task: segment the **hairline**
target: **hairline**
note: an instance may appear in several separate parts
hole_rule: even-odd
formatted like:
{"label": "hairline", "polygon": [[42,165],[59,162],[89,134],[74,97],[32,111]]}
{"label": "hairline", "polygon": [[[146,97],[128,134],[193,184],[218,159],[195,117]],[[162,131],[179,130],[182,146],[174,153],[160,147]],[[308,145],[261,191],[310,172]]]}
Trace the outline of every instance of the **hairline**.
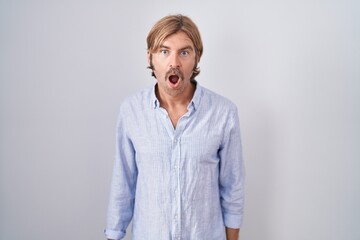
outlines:
{"label": "hairline", "polygon": [[199,51],[196,47],[194,42],[190,34],[182,27],[181,28],[174,32],[172,32],[168,34],[163,34],[165,35],[162,39],[157,45],[157,47],[155,43],[152,49],[148,49],[149,52],[152,53],[153,53],[160,49],[163,44],[167,38],[173,35],[181,32],[185,33],[191,42],[193,46],[192,49],[197,53]]}

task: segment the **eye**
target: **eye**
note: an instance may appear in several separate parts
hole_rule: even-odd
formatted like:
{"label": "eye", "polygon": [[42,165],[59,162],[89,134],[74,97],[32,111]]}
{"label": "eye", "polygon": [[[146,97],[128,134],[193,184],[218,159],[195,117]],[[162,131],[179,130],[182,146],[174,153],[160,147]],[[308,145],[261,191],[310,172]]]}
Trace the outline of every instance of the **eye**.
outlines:
{"label": "eye", "polygon": [[189,51],[185,50],[184,50],[180,52],[180,55],[184,57],[189,55]]}
{"label": "eye", "polygon": [[165,49],[161,49],[163,50],[160,50],[160,52],[162,55],[166,55],[170,52],[169,51]]}

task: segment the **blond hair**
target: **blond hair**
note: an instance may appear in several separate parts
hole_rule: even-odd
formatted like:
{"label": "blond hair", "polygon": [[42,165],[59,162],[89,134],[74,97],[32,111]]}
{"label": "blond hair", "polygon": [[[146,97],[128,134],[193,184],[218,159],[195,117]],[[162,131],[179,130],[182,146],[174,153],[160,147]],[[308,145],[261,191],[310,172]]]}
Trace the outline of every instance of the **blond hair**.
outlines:
{"label": "blond hair", "polygon": [[[200,72],[200,70],[197,66],[197,63],[200,59],[202,55],[203,51],[203,46],[199,30],[193,21],[189,17],[180,14],[176,15],[172,15],[166,16],[159,20],[152,28],[149,33],[147,37],[147,49],[150,54],[150,61],[151,59],[151,54],[158,50],[164,41],[167,37],[180,31],[184,32],[190,38],[194,45],[196,55],[195,64],[191,78],[192,81]],[[149,68],[155,70],[151,61]],[[155,77],[154,73],[151,75]]]}

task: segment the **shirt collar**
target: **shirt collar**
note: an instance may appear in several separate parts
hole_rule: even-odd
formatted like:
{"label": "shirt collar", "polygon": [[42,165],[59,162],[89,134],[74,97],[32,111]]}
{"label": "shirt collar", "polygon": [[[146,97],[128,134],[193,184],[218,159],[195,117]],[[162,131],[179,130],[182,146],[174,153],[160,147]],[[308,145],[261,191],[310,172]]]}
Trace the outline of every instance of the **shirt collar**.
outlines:
{"label": "shirt collar", "polygon": [[188,110],[191,104],[193,106],[195,110],[197,110],[200,104],[200,102],[202,94],[202,88],[196,80],[194,80],[195,86],[196,87],[192,100],[189,105],[188,108]]}
{"label": "shirt collar", "polygon": [[[196,111],[197,110],[199,106],[202,94],[202,88],[196,80],[193,80],[196,88],[192,99],[188,106],[188,108],[189,110],[192,105]],[[151,105],[153,109],[159,108],[160,107],[160,103],[156,96],[155,91],[156,93],[157,82],[153,87],[151,93]]]}
{"label": "shirt collar", "polygon": [[156,93],[156,89],[157,83],[153,86],[151,93],[151,100],[152,108],[156,109],[156,108],[160,107],[160,103],[156,96],[155,91]]}

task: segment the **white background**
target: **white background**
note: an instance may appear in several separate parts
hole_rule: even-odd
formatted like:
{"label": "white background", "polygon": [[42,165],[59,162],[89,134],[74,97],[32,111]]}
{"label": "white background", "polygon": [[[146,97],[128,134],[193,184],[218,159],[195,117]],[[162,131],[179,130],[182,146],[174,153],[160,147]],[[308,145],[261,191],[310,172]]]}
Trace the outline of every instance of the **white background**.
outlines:
{"label": "white background", "polygon": [[247,176],[245,221],[241,231],[241,240],[360,240],[360,2],[356,0],[254,1],[178,1],[70,1],[0,0],[0,239],[56,240],[73,239],[103,239],[115,144],[115,123],[119,105],[125,97],[155,82],[146,68],[146,36],[152,25],[163,16],[173,13],[182,13],[191,17],[197,24],[202,34],[205,50],[200,66],[199,83],[229,98],[237,104],[240,118]]}

